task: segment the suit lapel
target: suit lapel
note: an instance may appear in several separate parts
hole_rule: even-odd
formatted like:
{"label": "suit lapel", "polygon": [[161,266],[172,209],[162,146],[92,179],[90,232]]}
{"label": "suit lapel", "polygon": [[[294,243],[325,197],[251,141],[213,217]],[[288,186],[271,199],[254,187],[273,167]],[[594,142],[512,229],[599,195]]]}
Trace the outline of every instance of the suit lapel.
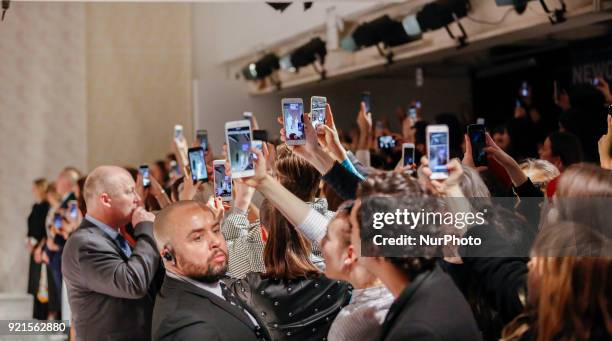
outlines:
{"label": "suit lapel", "polygon": [[79,229],[88,229],[91,233],[96,234],[106,239],[123,259],[126,260],[128,259],[124,253],[114,240],[101,229],[91,222],[85,219],[84,219]]}
{"label": "suit lapel", "polygon": [[255,327],[250,319],[245,312],[232,305],[224,299],[221,298],[216,295],[198,287],[192,284],[166,276],[164,283],[172,284],[179,287],[184,290],[193,294],[207,299],[213,304],[219,308],[227,312],[232,315],[246,325],[251,329]]}

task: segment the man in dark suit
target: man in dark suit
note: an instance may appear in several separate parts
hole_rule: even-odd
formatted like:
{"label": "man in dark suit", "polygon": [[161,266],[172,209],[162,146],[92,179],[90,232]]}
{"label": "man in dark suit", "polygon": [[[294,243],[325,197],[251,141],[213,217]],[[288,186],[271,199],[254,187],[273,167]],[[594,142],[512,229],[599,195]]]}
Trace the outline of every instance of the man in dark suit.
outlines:
{"label": "man in dark suit", "polygon": [[[63,265],[62,271],[66,282],[70,306],[77,340],[150,340],[150,325],[155,293],[155,275],[160,269],[160,262],[153,235],[153,214],[140,207],[140,199],[135,190],[135,184],[129,173],[120,167],[110,166],[100,166],[90,173],[84,185],[84,196],[88,211],[82,224],[70,237],[65,246],[62,259]],[[136,242],[133,248],[127,243],[123,229],[130,221],[135,228],[134,235]]]}
{"label": "man in dark suit", "polygon": [[156,216],[155,227],[155,238],[166,268],[166,277],[156,300],[153,316],[152,335],[154,340],[238,340],[243,341],[269,339],[269,335],[257,318],[257,314],[241,304],[227,289],[221,279],[227,271],[227,246],[220,228],[221,212],[194,201],[182,201],[166,207]]}

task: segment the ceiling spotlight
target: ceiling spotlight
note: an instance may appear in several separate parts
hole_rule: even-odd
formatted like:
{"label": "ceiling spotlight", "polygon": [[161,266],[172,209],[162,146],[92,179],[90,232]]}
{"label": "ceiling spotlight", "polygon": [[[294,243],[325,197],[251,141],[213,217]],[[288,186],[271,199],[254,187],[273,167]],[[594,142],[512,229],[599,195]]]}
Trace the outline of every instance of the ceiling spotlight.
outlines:
{"label": "ceiling spotlight", "polygon": [[526,9],[527,5],[527,3],[531,0],[495,0],[496,5],[501,7],[502,6],[513,6],[515,10],[518,14],[523,14]]}
{"label": "ceiling spotlight", "polygon": [[10,6],[10,0],[2,0],[2,11],[1,20],[4,21],[5,15]]}
{"label": "ceiling spotlight", "polygon": [[293,3],[290,2],[265,2],[275,10],[282,12]]}
{"label": "ceiling spotlight", "polygon": [[387,14],[372,21],[360,25],[348,36],[343,39],[340,44],[343,49],[350,51],[355,51],[365,47],[376,46],[382,56],[386,56],[390,64],[392,61],[393,55],[392,51],[384,52],[380,46],[381,43],[385,48],[394,47],[420,39],[420,31],[416,30],[407,30],[403,22],[391,19]]}
{"label": "ceiling spotlight", "polygon": [[[467,45],[467,34],[459,20],[467,15],[471,8],[469,0],[439,0],[425,5],[422,10],[417,13],[415,18],[408,20],[408,16],[404,20],[404,24],[412,25],[416,22],[421,32],[436,30],[440,28],[445,28],[450,37],[458,41],[459,47],[463,47]],[[461,32],[461,36],[457,37],[453,34],[449,27],[453,22],[457,24]]]}
{"label": "ceiling spotlight", "polygon": [[257,61],[249,64],[242,69],[242,74],[245,79],[253,81],[257,80],[261,80],[271,75],[274,71],[279,69],[279,58],[275,54],[271,53],[267,54]]}
{"label": "ceiling spotlight", "polygon": [[299,47],[287,55],[281,58],[280,62],[279,62],[282,69],[292,72],[297,72],[302,67],[312,64],[316,71],[324,78],[325,76],[325,69],[319,70],[316,65],[315,61],[318,61],[322,68],[324,66],[327,49],[325,43],[321,38],[317,37],[311,40],[307,43]]}

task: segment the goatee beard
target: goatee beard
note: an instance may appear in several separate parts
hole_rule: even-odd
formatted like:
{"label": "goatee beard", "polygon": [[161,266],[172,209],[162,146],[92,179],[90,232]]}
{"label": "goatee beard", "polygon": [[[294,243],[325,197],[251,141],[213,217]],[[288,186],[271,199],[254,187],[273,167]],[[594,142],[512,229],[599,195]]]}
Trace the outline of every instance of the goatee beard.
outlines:
{"label": "goatee beard", "polygon": [[222,278],[223,278],[227,271],[228,267],[227,264],[217,271],[215,271],[210,267],[209,267],[207,272],[203,275],[195,276],[188,276],[192,279],[199,282],[206,284],[212,284],[217,282]]}

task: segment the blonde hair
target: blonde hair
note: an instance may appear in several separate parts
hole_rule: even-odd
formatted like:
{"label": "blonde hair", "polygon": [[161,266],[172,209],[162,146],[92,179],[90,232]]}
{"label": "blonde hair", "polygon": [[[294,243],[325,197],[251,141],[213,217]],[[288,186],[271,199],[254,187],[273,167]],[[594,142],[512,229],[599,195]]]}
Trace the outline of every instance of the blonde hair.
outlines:
{"label": "blonde hair", "polygon": [[534,184],[538,184],[545,185],[553,179],[560,175],[560,171],[551,163],[549,161],[538,159],[534,159],[530,158],[522,162],[519,166],[523,172]]}

